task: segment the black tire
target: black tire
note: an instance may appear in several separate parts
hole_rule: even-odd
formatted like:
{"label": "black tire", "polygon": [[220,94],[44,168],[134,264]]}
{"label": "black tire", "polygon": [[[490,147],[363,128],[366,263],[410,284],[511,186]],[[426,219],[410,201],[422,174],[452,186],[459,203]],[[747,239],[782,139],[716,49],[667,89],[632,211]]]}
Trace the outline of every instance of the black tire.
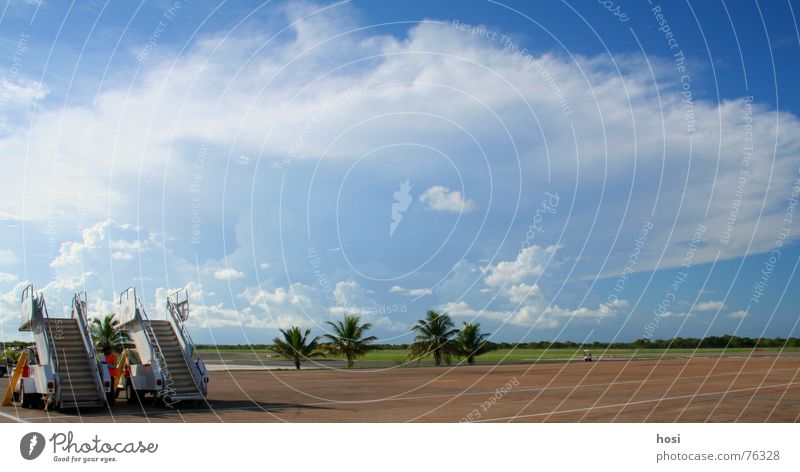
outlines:
{"label": "black tire", "polygon": [[165,400],[164,397],[159,397],[158,393],[156,391],[152,391],[154,392],[151,392],[150,404],[157,407],[162,407],[166,406]]}
{"label": "black tire", "polygon": [[118,392],[114,392],[113,389],[111,392],[107,392],[106,395],[106,400],[108,405],[110,406],[114,406]]}
{"label": "black tire", "polygon": [[133,404],[139,404],[140,402],[139,394],[133,387],[132,382],[126,381],[125,389],[127,402]]}
{"label": "black tire", "polygon": [[6,374],[6,368],[4,367],[0,367],[0,378],[4,377]]}
{"label": "black tire", "polygon": [[19,395],[20,401],[22,408],[29,409],[33,407],[32,399],[30,394],[26,394],[24,390],[24,384],[20,384],[20,391]]}

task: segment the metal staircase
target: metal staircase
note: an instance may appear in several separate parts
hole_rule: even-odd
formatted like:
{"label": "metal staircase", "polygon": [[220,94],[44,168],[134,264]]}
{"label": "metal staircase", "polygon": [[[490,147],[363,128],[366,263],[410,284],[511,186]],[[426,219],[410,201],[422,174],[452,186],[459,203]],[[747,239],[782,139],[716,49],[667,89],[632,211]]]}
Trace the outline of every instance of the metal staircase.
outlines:
{"label": "metal staircase", "polygon": [[161,352],[166,362],[170,369],[169,376],[169,380],[165,380],[169,386],[170,390],[169,394],[164,396],[167,401],[177,401],[187,397],[196,398],[199,390],[191,371],[185,360],[178,338],[169,321],[164,320],[150,321],[153,332],[162,348]]}
{"label": "metal staircase", "polygon": [[49,318],[44,320],[48,331],[51,335],[53,346],[59,369],[58,373],[60,401],[59,406],[66,409],[71,408],[98,407],[105,406],[105,397],[93,353],[89,357],[78,320],[74,319]]}
{"label": "metal staircase", "polygon": [[[139,306],[137,308],[143,318],[142,324],[145,335],[153,354],[154,359],[162,376],[163,384],[162,389],[156,393],[157,398],[161,399],[165,404],[170,404],[174,403],[173,398],[175,391],[172,386],[174,382],[171,375],[168,361],[161,347],[161,342],[160,342],[153,325],[154,322],[148,319],[143,307]],[[137,305],[140,305],[137,299]]]}
{"label": "metal staircase", "polygon": [[132,366],[131,380],[135,389],[152,392],[161,402],[168,406],[180,401],[191,400],[204,400],[208,378],[204,365],[195,349],[187,330],[183,323],[188,316],[188,297],[184,289],[169,296],[167,303],[167,320],[151,320],[136,295],[135,290],[132,286],[121,294],[118,311],[121,317],[121,325],[128,333],[135,345],[142,363],[138,366]]}
{"label": "metal staircase", "polygon": [[55,318],[49,316],[43,294],[34,293],[32,285],[27,285],[21,296],[22,312],[20,331],[33,331],[36,351],[39,365],[52,373],[52,388],[48,384],[47,403],[63,409],[105,406],[106,401],[104,386],[98,366],[85,312],[85,301],[77,293],[73,299],[72,318]]}

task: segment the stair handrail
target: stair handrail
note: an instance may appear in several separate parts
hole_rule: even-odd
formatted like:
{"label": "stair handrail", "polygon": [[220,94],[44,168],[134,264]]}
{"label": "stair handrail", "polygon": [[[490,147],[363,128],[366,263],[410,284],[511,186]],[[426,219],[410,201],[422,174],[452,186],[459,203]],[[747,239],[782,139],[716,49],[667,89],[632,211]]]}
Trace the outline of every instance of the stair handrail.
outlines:
{"label": "stair handrail", "polygon": [[87,356],[94,375],[96,387],[101,400],[104,397],[105,393],[102,383],[101,375],[98,366],[98,358],[89,327],[86,311],[86,291],[74,294],[72,302],[72,317],[78,320],[81,335],[87,348]]}
{"label": "stair handrail", "polygon": [[134,296],[135,308],[140,314],[143,327],[145,330],[146,337],[157,362],[163,378],[163,389],[156,394],[158,398],[164,399],[168,399],[165,403],[169,406],[172,403],[169,399],[175,392],[174,388],[172,388],[173,381],[170,373],[159,342],[152,329],[152,325],[138,297],[136,297],[134,288]]}
{"label": "stair handrail", "polygon": [[[178,328],[179,333],[183,339],[184,345],[189,347],[191,351],[190,357],[193,362],[197,362],[201,359],[196,349],[190,334],[184,322],[188,319],[189,313],[188,297],[182,302],[178,301],[177,295],[182,292],[186,292],[186,289],[180,289],[169,295],[167,299],[167,311],[171,316],[174,323]],[[185,310],[181,311],[180,306],[185,303]]]}
{"label": "stair handrail", "polygon": [[62,391],[61,384],[61,372],[55,345],[53,341],[50,323],[45,321],[50,319],[43,294],[40,293],[38,298],[34,292],[32,284],[29,284],[23,292],[23,296],[22,301],[24,301],[25,292],[28,292],[32,303],[32,309],[39,308],[41,315],[39,320],[42,324],[42,332],[44,336],[47,350],[47,358],[53,368],[55,405],[59,405]]}
{"label": "stair handrail", "polygon": [[[177,331],[184,347],[184,359],[195,365],[190,369],[195,382],[196,386],[204,391],[204,387],[205,383],[202,377],[205,373],[199,372],[199,363],[201,359],[192,339],[184,322],[188,319],[189,314],[188,293],[185,288],[174,292],[167,297],[167,311],[170,315],[172,319],[172,323],[178,328]],[[185,299],[181,301],[179,297],[180,293],[186,293]],[[188,351],[188,359],[186,356]]]}

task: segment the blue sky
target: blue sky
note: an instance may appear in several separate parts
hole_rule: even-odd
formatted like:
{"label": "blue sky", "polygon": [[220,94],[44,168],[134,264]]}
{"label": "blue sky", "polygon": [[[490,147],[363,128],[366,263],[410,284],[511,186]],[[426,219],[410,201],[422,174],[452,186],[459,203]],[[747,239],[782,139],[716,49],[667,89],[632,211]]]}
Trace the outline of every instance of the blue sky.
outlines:
{"label": "blue sky", "polygon": [[797,230],[794,218],[800,162],[800,97],[795,78],[800,44],[794,2],[539,2],[474,2],[146,2],[138,3],[8,1],[0,5],[0,294],[0,339],[17,339],[19,293],[28,281],[46,293],[51,312],[62,310],[74,291],[87,290],[93,313],[113,312],[115,294],[134,284],[154,316],[159,316],[168,290],[188,286],[194,307],[190,321],[196,342],[267,343],[278,329],[298,324],[322,335],[326,322],[350,312],[370,321],[383,342],[409,342],[409,327],[429,309],[446,311],[458,321],[478,321],[498,340],[624,340],[729,334],[797,337]]}

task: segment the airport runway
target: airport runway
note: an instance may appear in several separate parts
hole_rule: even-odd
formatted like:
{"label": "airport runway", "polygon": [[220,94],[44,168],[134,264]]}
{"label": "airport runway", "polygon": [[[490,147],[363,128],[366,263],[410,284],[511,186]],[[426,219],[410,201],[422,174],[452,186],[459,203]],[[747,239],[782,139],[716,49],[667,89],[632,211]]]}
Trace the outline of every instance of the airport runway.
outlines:
{"label": "airport runway", "polygon": [[[48,412],[10,407],[0,407],[0,421],[63,422],[336,422],[450,422],[465,421],[490,422],[797,422],[800,417],[800,356],[735,357],[524,365],[399,368],[340,370],[229,370],[212,372],[208,400],[205,405],[171,408],[129,404],[121,397],[114,408],[79,412]],[[8,379],[2,378],[0,387],[5,389]]]}

